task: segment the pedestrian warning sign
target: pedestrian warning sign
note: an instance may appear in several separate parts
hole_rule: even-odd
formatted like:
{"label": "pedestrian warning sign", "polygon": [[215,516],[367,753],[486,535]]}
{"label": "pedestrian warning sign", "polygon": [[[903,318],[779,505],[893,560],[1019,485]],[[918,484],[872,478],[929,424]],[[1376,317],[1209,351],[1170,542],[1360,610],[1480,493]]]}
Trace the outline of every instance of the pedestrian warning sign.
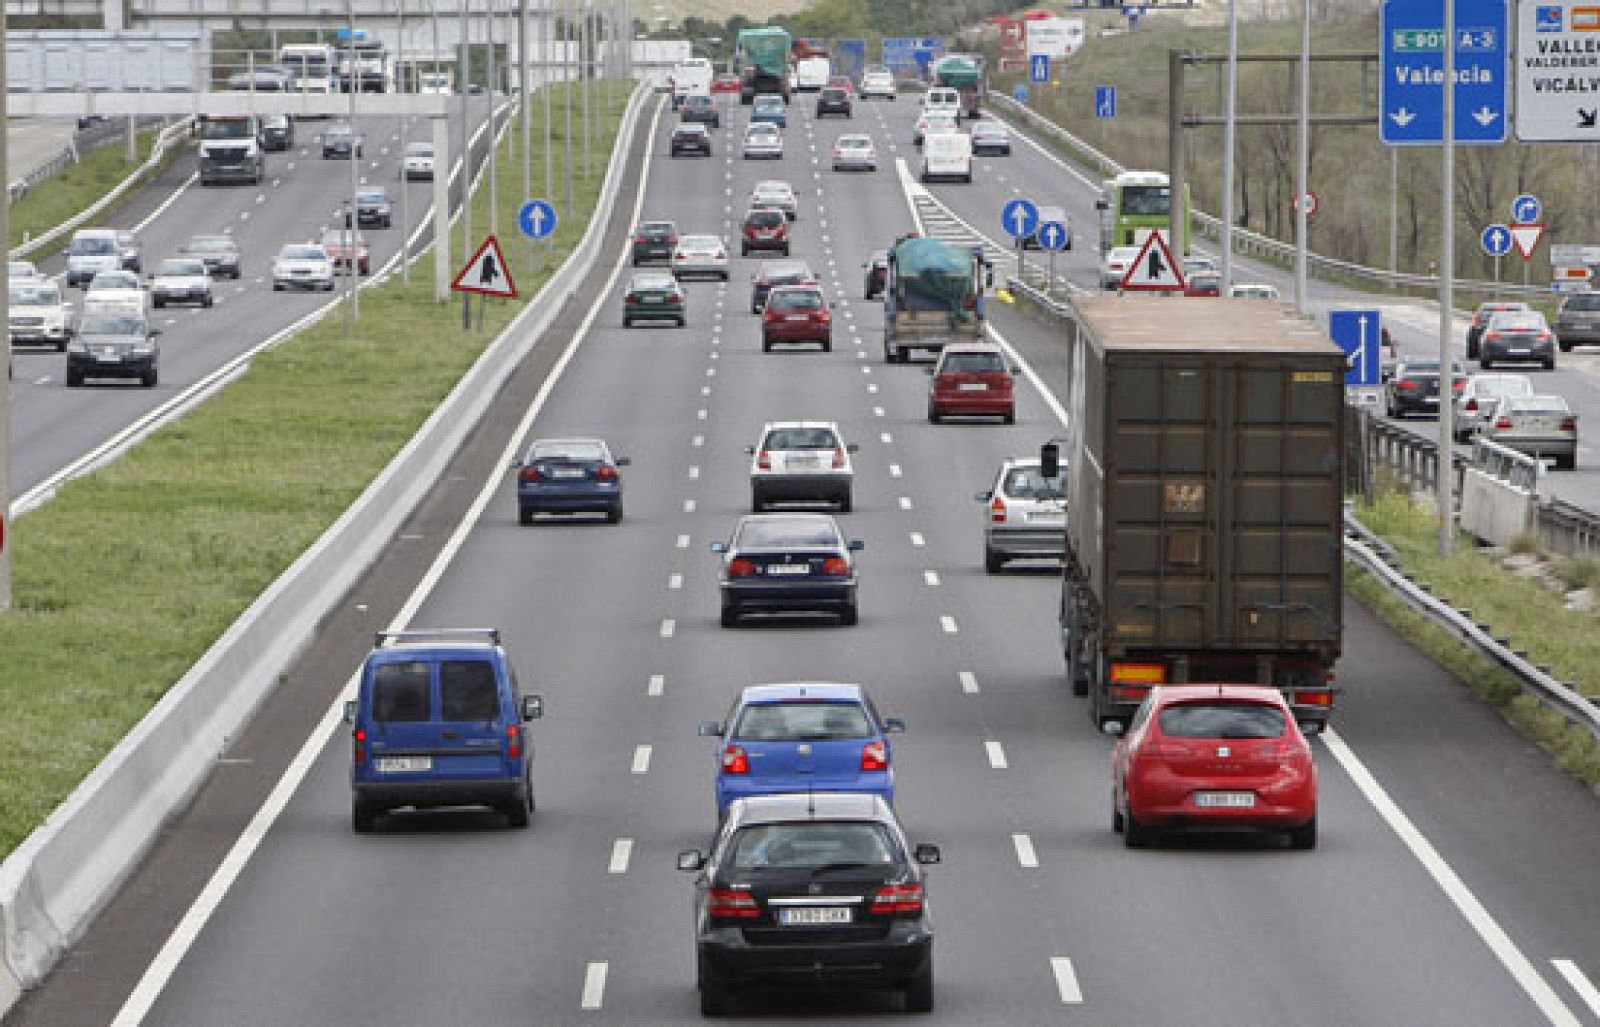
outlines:
{"label": "pedestrian warning sign", "polygon": [[490,235],[456,277],[450,286],[452,290],[497,297],[516,298],[518,293],[495,237]]}
{"label": "pedestrian warning sign", "polygon": [[1127,291],[1182,291],[1185,285],[1181,267],[1174,261],[1164,235],[1158,231],[1152,231],[1146,238],[1137,258],[1129,267],[1119,287]]}

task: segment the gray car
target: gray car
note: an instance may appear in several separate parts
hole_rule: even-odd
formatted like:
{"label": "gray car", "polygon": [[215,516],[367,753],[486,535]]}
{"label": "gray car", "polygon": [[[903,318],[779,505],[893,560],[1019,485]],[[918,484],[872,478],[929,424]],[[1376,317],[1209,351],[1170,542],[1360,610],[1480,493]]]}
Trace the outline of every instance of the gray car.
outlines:
{"label": "gray car", "polygon": [[1559,308],[1554,327],[1560,350],[1565,353],[1577,345],[1600,344],[1600,293],[1582,293],[1567,296]]}
{"label": "gray car", "polygon": [[990,489],[976,494],[975,499],[984,504],[984,561],[987,574],[999,573],[1008,560],[1041,558],[1058,559],[1063,557],[1065,542],[1066,502],[1063,474],[1047,479],[1042,476],[1040,459],[1019,458],[1003,461]]}
{"label": "gray car", "polygon": [[1494,314],[1490,319],[1479,341],[1479,364],[1485,371],[1497,362],[1538,362],[1547,370],[1554,369],[1556,361],[1556,340],[1542,313],[1535,311],[1507,311]]}
{"label": "gray car", "polygon": [[1576,414],[1562,397],[1551,395],[1536,395],[1528,397],[1500,399],[1482,431],[1482,437],[1537,458],[1550,458],[1558,468],[1571,469],[1575,467],[1578,436]]}
{"label": "gray car", "polygon": [[1532,381],[1528,376],[1520,374],[1492,373],[1472,375],[1455,397],[1453,403],[1453,431],[1457,442],[1468,442],[1482,429],[1484,422],[1492,415],[1498,399],[1533,396],[1535,392]]}

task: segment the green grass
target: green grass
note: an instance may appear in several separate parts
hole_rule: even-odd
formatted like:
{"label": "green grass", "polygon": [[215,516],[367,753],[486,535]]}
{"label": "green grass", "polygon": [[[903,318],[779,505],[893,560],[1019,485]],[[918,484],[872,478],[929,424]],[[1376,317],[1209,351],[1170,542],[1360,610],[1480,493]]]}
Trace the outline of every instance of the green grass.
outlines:
{"label": "green grass", "polygon": [[[86,209],[128,176],[132,170],[148,159],[156,136],[154,131],[140,132],[137,139],[138,161],[127,163],[125,139],[85,153],[80,161],[38,184],[10,207],[9,240],[12,248],[66,221]],[[185,152],[183,147],[171,147],[162,163],[162,168],[179,152]],[[130,196],[137,190],[130,190],[123,198]]]}
{"label": "green grass", "polygon": [[[582,236],[597,198],[626,96],[618,88],[602,117],[590,177],[583,177],[581,128],[569,147],[559,114],[552,125],[552,150],[573,162],[576,215],[563,218],[555,235],[554,257],[536,269],[524,244],[502,246],[524,300],[490,303],[483,332],[461,332],[459,303],[434,303],[429,259],[414,267],[410,287],[396,279],[363,295],[360,320],[346,340],[338,311],[294,340],[256,359],[248,373],[183,421],[163,429],[116,464],[65,486],[55,500],[12,525],[14,609],[0,616],[0,776],[0,859],[45,818],[277,576],[331,525],[412,435],[506,323],[540,287]],[[521,197],[520,163],[503,144],[497,181],[502,233],[511,233]],[[474,224],[487,233],[487,179],[475,199]],[[532,105],[535,146],[543,136],[538,103]]]}

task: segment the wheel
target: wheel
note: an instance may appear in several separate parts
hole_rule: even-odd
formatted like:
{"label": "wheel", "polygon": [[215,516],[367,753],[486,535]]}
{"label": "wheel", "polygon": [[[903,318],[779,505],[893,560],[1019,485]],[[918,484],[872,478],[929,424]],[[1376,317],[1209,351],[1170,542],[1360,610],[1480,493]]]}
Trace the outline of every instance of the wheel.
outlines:
{"label": "wheel", "polygon": [[930,404],[927,411],[927,418],[930,423],[937,424],[941,423],[942,417],[934,406]]}
{"label": "wheel", "polygon": [[791,255],[791,247],[786,243],[782,250],[783,256],[788,257]]}
{"label": "wheel", "polygon": [[214,297],[208,294],[203,301],[203,306],[206,308],[211,308],[214,303]]}
{"label": "wheel", "polygon": [[1002,553],[990,547],[985,547],[985,569],[987,574],[998,574],[1003,570],[1005,559]]}
{"label": "wheel", "polygon": [[762,351],[765,353],[770,353],[772,348],[772,343],[763,337],[762,344]]}
{"label": "wheel", "polygon": [[1151,841],[1151,829],[1142,824],[1133,817],[1131,810],[1125,809],[1123,837],[1125,846],[1130,849],[1138,849],[1146,847]]}
{"label": "wheel", "polygon": [[853,505],[851,493],[847,492],[840,496],[837,503],[839,513],[852,513]]}
{"label": "wheel", "polygon": [[821,344],[822,351],[826,353],[830,353],[832,349],[831,344],[831,339],[829,340],[824,340]]}
{"label": "wheel", "polygon": [[506,816],[509,827],[516,829],[524,829],[528,827],[533,806],[531,787],[526,790],[524,798],[509,803],[503,810]]}
{"label": "wheel", "polygon": [[1480,368],[1486,370],[1490,369],[1492,365],[1492,361],[1486,354],[1479,359]]}
{"label": "wheel", "polygon": [[727,283],[730,279],[728,271],[723,271],[720,275],[720,281]]}
{"label": "wheel", "polygon": [[730,1002],[726,988],[714,980],[708,972],[702,967],[697,977],[697,985],[700,1002],[700,1009],[702,1016],[716,1016],[729,1012]]}
{"label": "wheel", "polygon": [[1553,356],[1547,359],[1543,363],[1543,368],[1547,371],[1554,371],[1556,364]]}
{"label": "wheel", "polygon": [[726,628],[736,627],[739,619],[739,615],[736,607],[729,606],[725,606],[721,609],[720,622],[721,627]]}
{"label": "wheel", "polygon": [[840,612],[840,622],[842,626],[854,626],[858,624],[859,613],[857,604],[853,602],[842,608]]}
{"label": "wheel", "polygon": [[1571,351],[1573,347],[1572,343],[1561,341],[1558,338],[1558,346],[1561,352],[1566,353]]}
{"label": "wheel", "polygon": [[528,507],[519,507],[518,512],[519,523],[525,526],[535,524],[536,511]]}
{"label": "wheel", "polygon": [[1015,411],[1013,410],[1002,415],[1002,423],[1009,425],[1015,424]]}
{"label": "wheel", "polygon": [[626,330],[633,326],[633,320],[628,317],[624,317],[623,322],[623,326]]}
{"label": "wheel", "polygon": [[369,833],[375,830],[378,813],[378,809],[370,803],[357,799],[352,799],[352,829],[357,833]]}
{"label": "wheel", "polygon": [[75,369],[69,367],[66,374],[66,385],[69,387],[78,387],[82,386],[84,380],[84,376],[81,370]]}
{"label": "wheel", "polygon": [[1478,358],[1479,354],[1479,347],[1476,341],[1469,339],[1466,346],[1466,356],[1469,360]]}
{"label": "wheel", "polygon": [[154,388],[158,383],[158,373],[156,369],[152,368],[144,373],[141,377],[141,385],[145,388]]}
{"label": "wheel", "polygon": [[933,970],[930,962],[929,967],[921,973],[907,981],[904,987],[905,1010],[910,1013],[930,1013],[934,1007],[934,983]]}
{"label": "wheel", "polygon": [[165,299],[157,297],[152,299],[153,307],[156,309],[162,309],[165,305]]}
{"label": "wheel", "polygon": [[1307,850],[1315,848],[1317,840],[1317,821],[1314,814],[1305,824],[1292,828],[1288,832],[1290,847],[1299,850]]}
{"label": "wheel", "polygon": [[1114,789],[1113,794],[1112,829],[1115,834],[1123,834],[1125,827],[1124,817],[1121,810],[1116,801],[1115,791]]}
{"label": "wheel", "polygon": [[1559,455],[1554,458],[1555,467],[1559,469],[1575,470],[1576,458],[1575,454],[1566,454],[1564,455]]}
{"label": "wheel", "polygon": [[678,317],[676,320],[676,327],[682,328],[686,326],[686,317]]}
{"label": "wheel", "polygon": [[607,510],[607,523],[614,524],[620,523],[623,519],[623,508],[620,503]]}

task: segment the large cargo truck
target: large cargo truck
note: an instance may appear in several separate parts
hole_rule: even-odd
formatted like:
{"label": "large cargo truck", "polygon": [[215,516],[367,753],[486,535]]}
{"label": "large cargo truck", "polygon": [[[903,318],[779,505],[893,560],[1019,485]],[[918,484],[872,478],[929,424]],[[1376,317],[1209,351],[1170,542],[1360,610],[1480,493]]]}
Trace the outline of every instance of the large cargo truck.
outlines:
{"label": "large cargo truck", "polygon": [[1068,484],[1068,516],[1059,612],[1060,637],[1074,694],[1088,696],[1090,717],[1099,725],[1127,723],[1154,685],[1181,683],[1257,683],[1282,689],[1302,723],[1325,724],[1334,704],[1333,666],[1341,650],[1344,359],[1342,351],[1312,324],[1254,300],[1074,297],[1066,330],[1069,428],[1064,443],[1044,446],[1045,475],[1057,460]]}
{"label": "large cargo truck", "polygon": [[986,90],[982,54],[952,54],[942,58],[934,65],[933,72],[934,85],[956,89],[960,96],[960,119],[981,119]]}
{"label": "large cargo truck", "polygon": [[790,95],[789,64],[792,38],[786,30],[776,26],[742,29],[737,38],[737,46],[740,63],[740,103],[746,105],[751,104],[755,95],[762,93],[778,93],[787,100]]}
{"label": "large cargo truck", "polygon": [[261,143],[262,127],[258,117],[246,115],[228,116],[202,115],[198,122],[200,140],[198,152],[198,172],[201,185],[206,186],[218,183],[241,182],[258,185],[264,177],[266,161]]}
{"label": "large cargo truck", "polygon": [[921,350],[936,354],[948,344],[984,341],[986,328],[984,292],[992,282],[992,268],[979,247],[955,246],[936,239],[914,236],[901,238],[889,251],[884,288],[884,356],[888,363],[906,363],[913,351]]}

